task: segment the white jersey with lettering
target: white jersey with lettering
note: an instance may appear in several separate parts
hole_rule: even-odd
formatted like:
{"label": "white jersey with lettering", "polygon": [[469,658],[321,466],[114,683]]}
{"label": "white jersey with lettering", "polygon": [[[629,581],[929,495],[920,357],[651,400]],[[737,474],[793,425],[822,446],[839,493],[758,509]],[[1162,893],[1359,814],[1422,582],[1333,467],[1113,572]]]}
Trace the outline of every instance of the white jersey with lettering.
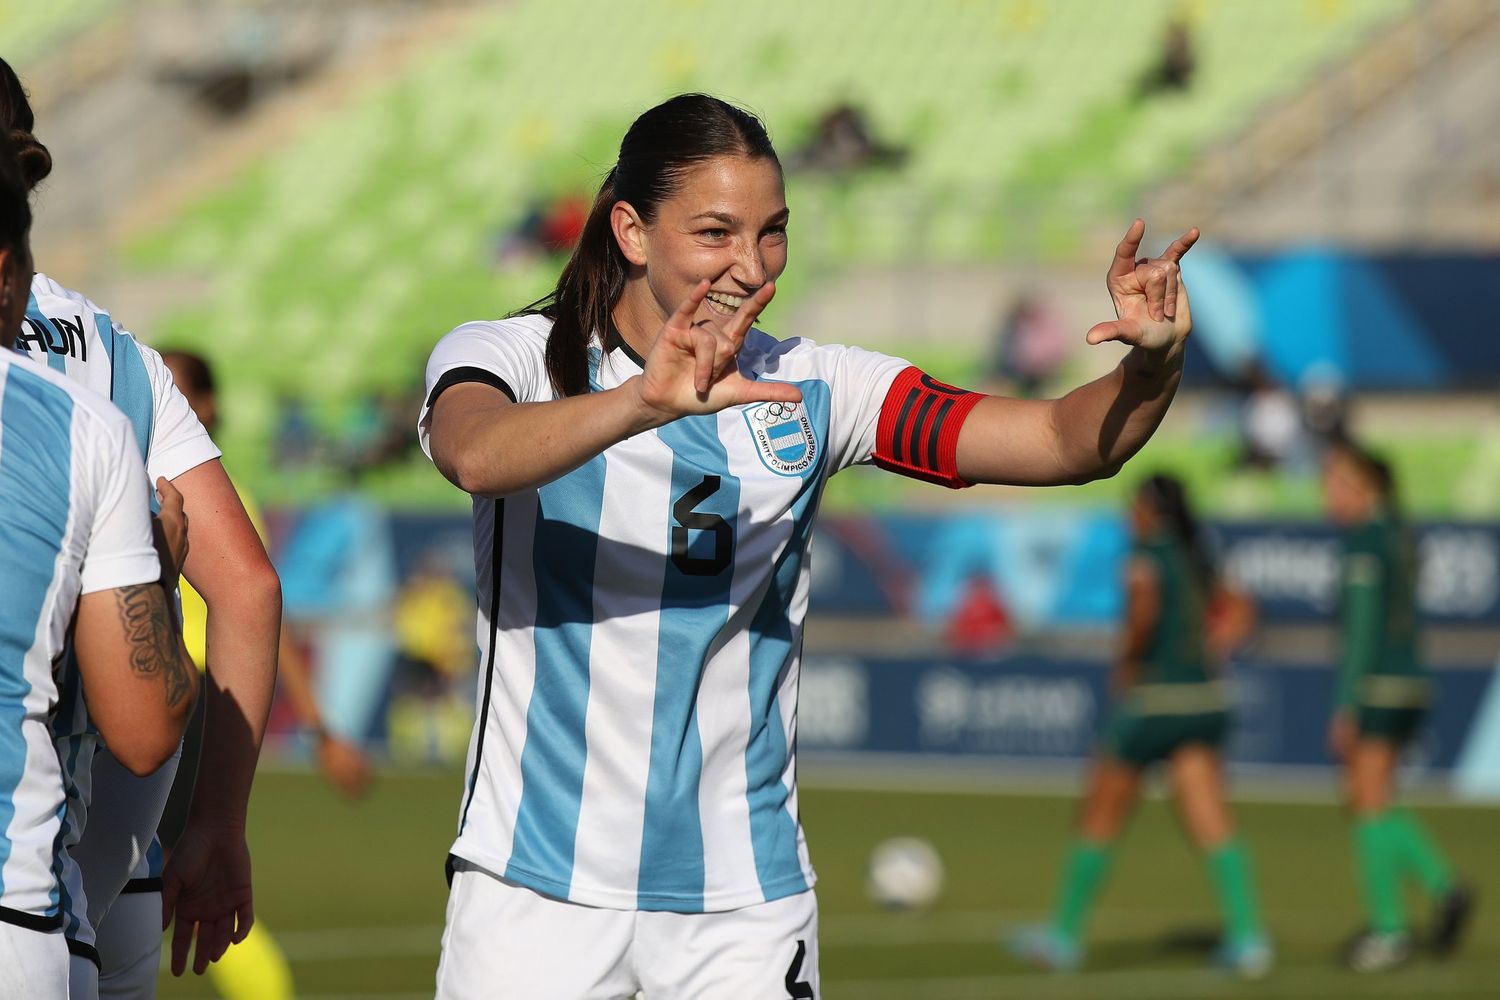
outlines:
{"label": "white jersey with lettering", "polygon": [[[472,742],[453,855],[538,892],[594,907],[687,912],[732,910],[806,891],[814,882],[798,814],[795,753],[798,672],[809,585],[808,543],[823,487],[833,472],[874,458],[882,407],[908,362],[855,348],[776,338],[752,329],[738,358],[746,377],[796,384],[803,402],[747,405],[682,419],[620,442],[554,482],[498,500],[475,498],[473,506],[479,605],[480,709]],[[542,357],[551,322],[535,315],[462,325],[439,342],[430,359],[418,437],[430,456],[430,409],[439,394],[460,382],[485,382],[520,403],[556,399]],[[596,344],[589,365],[593,391],[607,390],[642,372],[643,361],[625,346],[606,351]]]}
{"label": "white jersey with lettering", "polygon": [[[163,477],[170,481],[221,454],[177,387],[161,356],[114,321],[108,312],[81,294],[38,272],[33,278],[26,316],[15,346],[36,361],[110,399],[129,419],[134,444],[152,483]],[[157,819],[138,809],[116,816],[88,814],[95,791],[92,770],[96,743],[78,684],[66,685],[52,726],[68,792],[68,808],[64,819],[65,881],[72,889],[69,900],[87,900],[98,915],[128,883],[150,886],[161,876],[163,856],[154,836]],[[164,800],[174,776],[175,760],[147,778],[126,777],[129,787],[114,796],[158,803]],[[64,928],[71,946],[97,963],[93,927],[88,916],[81,909],[69,911]],[[81,870],[74,856],[101,859]]]}
{"label": "white jersey with lettering", "polygon": [[149,520],[150,489],[129,421],[103,398],[19,355],[0,351],[0,577],[5,580],[5,599],[0,602],[0,920],[42,931],[62,927],[65,903],[61,877],[65,781],[49,723],[58,706],[61,675],[71,670],[61,654],[80,594],[154,582],[161,576]]}

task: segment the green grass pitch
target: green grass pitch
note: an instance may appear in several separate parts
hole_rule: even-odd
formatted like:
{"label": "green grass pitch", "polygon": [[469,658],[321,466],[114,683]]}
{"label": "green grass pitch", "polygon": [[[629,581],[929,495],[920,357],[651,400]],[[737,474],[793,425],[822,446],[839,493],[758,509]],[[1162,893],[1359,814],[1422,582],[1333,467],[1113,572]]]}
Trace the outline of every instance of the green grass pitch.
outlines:
{"label": "green grass pitch", "polygon": [[[1418,809],[1460,869],[1478,882],[1482,902],[1464,950],[1445,963],[1422,959],[1400,972],[1372,979],[1345,973],[1333,962],[1337,946],[1360,920],[1343,815],[1328,803],[1240,803],[1237,812],[1255,861],[1280,964],[1269,980],[1251,985],[1228,981],[1207,969],[1203,941],[1217,923],[1206,873],[1181,838],[1167,802],[1144,802],[1095,913],[1086,970],[1070,977],[1036,973],[1012,961],[996,944],[1001,929],[1046,911],[1075,803],[1070,798],[977,792],[937,793],[855,791],[805,786],[803,815],[820,884],[822,974],[827,1000],[986,998],[1444,997],[1493,997],[1500,978],[1500,809],[1448,806]],[[314,775],[271,772],[259,777],[251,820],[259,916],[290,956],[301,1000],[431,997],[445,899],[442,866],[462,778],[451,772],[386,774],[364,804],[340,802]],[[887,914],[865,900],[862,883],[865,858],[878,840],[897,834],[925,836],[939,849],[948,871],[945,893],[933,910]],[[214,996],[206,980],[162,974],[162,999]]]}

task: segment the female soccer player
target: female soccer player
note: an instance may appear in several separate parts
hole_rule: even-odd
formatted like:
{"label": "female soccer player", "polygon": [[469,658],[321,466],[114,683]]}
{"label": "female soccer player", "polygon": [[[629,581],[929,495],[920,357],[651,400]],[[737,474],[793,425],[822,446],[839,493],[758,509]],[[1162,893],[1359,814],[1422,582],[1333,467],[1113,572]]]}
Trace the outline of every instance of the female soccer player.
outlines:
{"label": "female soccer player", "polygon": [[1079,816],[1077,837],[1069,852],[1053,918],[1046,927],[1023,930],[1012,942],[1013,951],[1030,961],[1057,970],[1074,970],[1083,959],[1082,934],[1087,912],[1110,865],[1114,847],[1138,799],[1142,772],[1154,763],[1167,762],[1183,826],[1206,857],[1222,908],[1226,931],[1217,958],[1221,965],[1248,978],[1268,973],[1272,959],[1255,896],[1247,851],[1235,834],[1225,795],[1220,753],[1228,722],[1228,703],[1223,681],[1216,677],[1215,660],[1241,642],[1249,631],[1252,613],[1246,600],[1225,590],[1219,582],[1182,484],[1174,478],[1156,474],[1140,485],[1129,511],[1135,545],[1126,570],[1126,608],[1123,644],[1113,680],[1119,699],[1108,722]]}
{"label": "female soccer player", "polygon": [[[197,682],[168,608],[186,540],[180,496],[166,480],[160,480],[162,546],[153,545],[149,484],[127,419],[105,399],[11,351],[26,309],[31,270],[28,234],[31,219],[18,151],[0,131],[0,578],[5,584],[0,607],[0,997],[34,1000],[67,1000],[70,987],[69,952],[63,932],[66,890],[59,873],[66,795],[63,770],[49,728],[65,683],[79,683],[97,709],[95,720],[123,765],[138,775],[153,772],[174,753],[197,693]],[[63,656],[69,642],[75,656]]]}
{"label": "female soccer player", "polygon": [[1419,654],[1415,551],[1411,535],[1399,515],[1392,471],[1385,462],[1347,441],[1329,450],[1322,467],[1325,502],[1330,518],[1343,528],[1340,611],[1341,657],[1336,706],[1329,730],[1330,749],[1344,769],[1344,791],[1354,819],[1354,854],[1370,925],[1346,946],[1345,961],[1354,971],[1381,971],[1402,965],[1412,954],[1413,942],[1401,899],[1402,875],[1413,876],[1436,903],[1429,944],[1436,954],[1447,955],[1457,946],[1473,905],[1472,891],[1454,879],[1452,869],[1414,814],[1393,806],[1396,767],[1402,749],[1415,737],[1430,700],[1430,681]]}
{"label": "female soccer player", "polygon": [[[243,836],[247,802],[274,686],[280,611],[280,582],[218,459],[219,452],[178,391],[158,354],[138,342],[92,302],[38,272],[17,346],[34,359],[108,397],[131,419],[137,445],[152,477],[169,479],[182,494],[193,537],[183,572],[209,604],[209,667],[205,689],[207,724],[202,770],[215,778],[199,786],[170,870],[164,871],[153,837],[175,770],[175,759],[144,779],[130,773],[94,737],[81,701],[67,693],[53,727],[70,781],[67,854],[70,912],[65,929],[75,961],[75,996],[91,998],[93,972],[98,971],[100,997],[147,995],[155,984],[161,939],[156,926],[164,899],[178,919],[173,941],[173,971],[180,973],[196,935],[195,972],[248,932],[253,916],[248,849]],[[33,134],[34,114],[15,71],[0,59],[0,122],[16,144],[26,182],[32,189],[51,172],[51,155]],[[114,907],[117,916],[105,926],[104,915]]]}
{"label": "female soccer player", "polygon": [[798,819],[794,766],[797,676],[808,589],[807,543],[825,480],[841,467],[868,462],[941,485],[1075,483],[1114,473],[1158,426],[1176,389],[1190,320],[1176,265],[1198,235],[1190,231],[1157,260],[1136,261],[1144,223],[1132,224],[1107,273],[1119,318],[1091,328],[1088,342],[1122,341],[1134,348],[1112,373],[1053,402],[983,397],[942,384],[896,358],[797,338],[779,340],[753,327],[787,261],[789,215],[780,165],[762,124],[746,112],[709,96],[684,94],[645,112],[630,127],[553,294],[517,317],[462,325],[441,341],[430,358],[418,436],[441,473],[474,497],[482,698],[450,865],[453,876],[436,991],[440,997],[554,996],[816,997],[818,987],[814,880]]}

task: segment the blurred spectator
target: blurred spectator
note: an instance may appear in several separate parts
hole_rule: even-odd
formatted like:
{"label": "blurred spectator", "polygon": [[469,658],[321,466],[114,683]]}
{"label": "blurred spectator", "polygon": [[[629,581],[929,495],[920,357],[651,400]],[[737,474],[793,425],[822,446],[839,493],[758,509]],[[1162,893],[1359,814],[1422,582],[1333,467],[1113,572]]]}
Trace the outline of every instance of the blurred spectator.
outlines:
{"label": "blurred spectator", "polygon": [[838,173],[852,171],[872,166],[896,166],[904,162],[908,152],[903,148],[886,144],[876,138],[864,111],[852,103],[842,102],[825,111],[806,145],[792,153],[786,165],[790,170],[815,170]]}
{"label": "blurred spectator", "polygon": [[462,760],[473,721],[473,705],[462,693],[465,680],[471,677],[476,664],[472,605],[468,590],[458,583],[443,549],[433,548],[424,553],[396,596],[394,622],[399,650],[396,687],[390,710],[391,748],[393,756],[414,759],[428,764]]}
{"label": "blurred spectator", "polygon": [[1143,76],[1138,86],[1138,95],[1143,99],[1168,92],[1188,90],[1196,68],[1196,58],[1190,32],[1186,23],[1179,20],[1168,25],[1157,60]]}
{"label": "blurred spectator", "polygon": [[516,226],[502,234],[497,243],[496,256],[498,265],[504,266],[570,252],[580,236],[591,206],[586,198],[574,191],[551,199],[534,198]]}
{"label": "blurred spectator", "polygon": [[1069,341],[1068,329],[1055,310],[1039,298],[1023,295],[1010,309],[1001,325],[992,358],[986,372],[986,380],[994,385],[991,390],[1029,398],[1045,394],[1047,384],[1056,376],[1068,353]]}
{"label": "blurred spectator", "polygon": [[1300,406],[1294,394],[1274,378],[1260,360],[1250,362],[1245,375],[1246,396],[1241,408],[1241,466],[1266,471],[1283,469],[1309,449]]}

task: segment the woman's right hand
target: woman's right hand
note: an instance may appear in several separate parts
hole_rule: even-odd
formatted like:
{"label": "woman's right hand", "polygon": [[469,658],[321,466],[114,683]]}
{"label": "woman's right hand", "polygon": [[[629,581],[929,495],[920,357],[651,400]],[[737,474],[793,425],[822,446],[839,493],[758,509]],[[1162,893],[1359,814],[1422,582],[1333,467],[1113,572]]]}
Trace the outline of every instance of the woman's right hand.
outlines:
{"label": "woman's right hand", "polygon": [[157,478],[156,489],[161,510],[152,518],[153,538],[161,565],[162,579],[175,586],[188,553],[188,519],[184,509],[182,495],[166,478]]}
{"label": "woman's right hand", "polygon": [[800,402],[801,392],[789,383],[747,379],[738,371],[737,356],[754,321],[774,295],[774,283],[766,282],[721,326],[711,319],[693,321],[711,285],[705,278],[665,323],[646,359],[643,375],[636,384],[641,407],[663,423],[685,415],[714,413],[734,405],[767,401]]}
{"label": "woman's right hand", "polygon": [[1340,709],[1334,715],[1330,723],[1328,734],[1328,743],[1329,749],[1335,760],[1342,762],[1347,761],[1351,756],[1358,737],[1358,728],[1353,714],[1348,709]]}

